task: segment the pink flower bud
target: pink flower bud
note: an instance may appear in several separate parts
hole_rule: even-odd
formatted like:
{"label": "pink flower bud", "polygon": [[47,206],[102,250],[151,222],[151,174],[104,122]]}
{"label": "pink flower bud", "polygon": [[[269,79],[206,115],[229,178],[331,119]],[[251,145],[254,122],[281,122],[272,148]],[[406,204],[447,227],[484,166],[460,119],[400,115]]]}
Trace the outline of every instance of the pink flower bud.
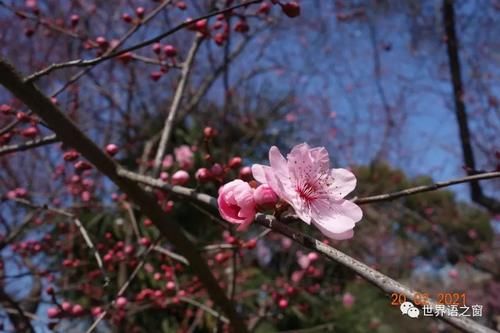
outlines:
{"label": "pink flower bud", "polygon": [[2,104],[1,106],[0,104],[0,112],[2,112],[2,113],[7,115],[8,114],[12,111],[12,110],[11,106],[10,106],[6,104]]}
{"label": "pink flower bud", "polygon": [[264,15],[269,13],[271,8],[269,4],[267,3],[262,3],[257,12],[259,14],[264,14]]}
{"label": "pink flower bud", "polygon": [[312,262],[314,262],[318,260],[319,259],[319,255],[315,252],[310,252],[308,255],[308,259]]}
{"label": "pink flower bud", "polygon": [[177,54],[177,52],[176,48],[172,45],[166,45],[163,49],[167,57],[175,57]]}
{"label": "pink flower bud", "polygon": [[73,14],[72,16],[71,14],[70,21],[72,26],[74,27],[78,24],[80,19],[79,15]]}
{"label": "pink flower bud", "polygon": [[173,156],[170,154],[169,154],[165,156],[162,162],[162,168],[166,169],[170,168],[173,164]]}
{"label": "pink flower bud", "polygon": [[167,182],[169,180],[169,176],[168,172],[161,172],[160,175],[160,179],[165,182]]}
{"label": "pink flower bud", "polygon": [[101,36],[100,36],[96,38],[96,42],[100,47],[105,48],[108,46],[108,42],[105,37]]}
{"label": "pink flower bud", "polygon": [[287,308],[289,304],[287,299],[281,298],[278,303],[279,308],[283,309]]}
{"label": "pink flower bud", "polygon": [[175,290],[175,283],[172,281],[168,281],[166,284],[166,288],[168,291],[172,291]]}
{"label": "pink flower bud", "polygon": [[87,162],[83,161],[79,161],[75,163],[74,166],[77,171],[83,171],[87,170],[92,169],[92,166]]}
{"label": "pink flower bud", "polygon": [[351,293],[347,292],[343,295],[342,300],[343,306],[348,309],[352,307],[353,306],[355,302],[355,298]]}
{"label": "pink flower bud", "polygon": [[177,8],[182,9],[180,10],[185,10],[187,7],[186,3],[184,1],[180,1],[176,3]]}
{"label": "pink flower bud", "polygon": [[137,7],[135,11],[137,16],[140,18],[143,18],[144,17],[145,9],[142,7]]}
{"label": "pink flower bud", "polygon": [[117,145],[113,144],[108,144],[105,149],[107,153],[111,156],[113,156],[117,153],[119,149]]}
{"label": "pink flower bud", "polygon": [[156,82],[157,81],[160,79],[163,73],[160,71],[155,71],[151,73],[150,76],[151,79]]}
{"label": "pink flower bud", "polygon": [[68,312],[72,309],[72,305],[68,302],[62,302],[61,304],[61,308],[66,312]]}
{"label": "pink flower bud", "polygon": [[174,149],[174,152],[175,158],[179,165],[182,169],[189,169],[193,167],[194,163],[194,158],[193,153],[190,147],[186,145],[182,145],[177,148]]}
{"label": "pink flower bud", "polygon": [[253,190],[248,183],[238,179],[226,184],[219,189],[218,204],[219,211],[222,217],[229,222],[237,224],[240,224],[239,230],[246,228],[254,219],[256,211],[256,207],[253,195]]}
{"label": "pink flower bud", "polygon": [[247,166],[240,169],[239,175],[241,179],[247,181],[252,180],[252,171],[250,167]]}
{"label": "pink flower bud", "polygon": [[216,136],[216,130],[212,127],[208,126],[204,128],[203,133],[206,139],[210,139]]}
{"label": "pink flower bud", "polygon": [[56,307],[50,307],[47,311],[47,313],[48,317],[52,319],[57,318],[60,314],[60,309]]}
{"label": "pink flower bud", "polygon": [[124,297],[118,297],[116,300],[116,306],[119,308],[126,308],[124,307],[128,304],[128,300]]}
{"label": "pink flower bud", "polygon": [[210,180],[212,176],[210,172],[207,168],[201,168],[197,170],[195,174],[195,178],[200,182],[206,182]]}
{"label": "pink flower bud", "polygon": [[242,158],[238,156],[234,156],[236,157],[231,158],[228,164],[229,168],[233,169],[237,169],[237,168],[241,167],[242,163]]}
{"label": "pink flower bud", "polygon": [[77,152],[73,150],[72,150],[65,152],[63,155],[63,159],[66,161],[74,161],[78,158],[80,154]]}
{"label": "pink flower bud", "polygon": [[173,185],[184,185],[188,182],[190,177],[188,173],[187,172],[183,170],[179,170],[172,175],[172,179],[171,180]]}
{"label": "pink flower bud", "polygon": [[272,209],[276,204],[278,201],[278,197],[276,194],[269,185],[265,184],[262,184],[255,189],[254,194],[254,198],[256,205],[260,208],[264,210],[268,209]]}
{"label": "pink flower bud", "polygon": [[21,135],[24,137],[28,138],[32,138],[38,135],[38,129],[36,127],[32,126],[33,127],[30,127],[21,131]]}
{"label": "pink flower bud", "polygon": [[161,51],[161,44],[159,43],[154,43],[152,47],[154,53],[159,54]]}
{"label": "pink flower bud", "polygon": [[224,172],[224,170],[222,166],[218,163],[215,163],[211,168],[210,170],[212,174],[213,175],[217,177],[222,176]]}
{"label": "pink flower bud", "polygon": [[122,20],[127,23],[131,23],[133,20],[131,16],[129,15],[131,14],[125,13],[123,14],[122,15]]}
{"label": "pink flower bud", "polygon": [[74,304],[71,310],[72,315],[77,316],[81,316],[84,312],[84,311],[83,307],[79,304]]}
{"label": "pink flower bud", "polygon": [[99,316],[102,312],[102,308],[98,306],[94,307],[91,310],[92,315],[95,317]]}

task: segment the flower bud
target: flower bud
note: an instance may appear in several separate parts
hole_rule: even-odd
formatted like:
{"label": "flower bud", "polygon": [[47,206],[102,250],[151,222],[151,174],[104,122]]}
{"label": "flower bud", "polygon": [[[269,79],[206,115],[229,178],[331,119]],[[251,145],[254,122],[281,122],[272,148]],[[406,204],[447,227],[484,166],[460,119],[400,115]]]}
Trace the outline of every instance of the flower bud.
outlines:
{"label": "flower bud", "polygon": [[254,198],[255,202],[259,208],[264,210],[271,209],[275,206],[278,201],[278,197],[276,194],[269,185],[265,184],[261,184],[254,192]]}
{"label": "flower bud", "polygon": [[183,170],[179,170],[173,174],[171,180],[173,185],[184,185],[188,182],[190,177],[188,173],[187,172]]}
{"label": "flower bud", "polygon": [[212,177],[211,173],[210,172],[207,168],[201,168],[197,170],[195,174],[195,178],[201,183],[210,181]]}
{"label": "flower bud", "polygon": [[296,2],[294,0],[283,5],[282,6],[282,11],[289,17],[293,18],[299,16],[301,11],[300,5]]}
{"label": "flower bud", "polygon": [[113,156],[117,153],[119,149],[117,145],[113,144],[108,144],[105,149],[107,153],[111,156]]}
{"label": "flower bud", "polygon": [[175,57],[177,54],[177,52],[176,48],[172,45],[166,45],[163,49],[167,57]]}

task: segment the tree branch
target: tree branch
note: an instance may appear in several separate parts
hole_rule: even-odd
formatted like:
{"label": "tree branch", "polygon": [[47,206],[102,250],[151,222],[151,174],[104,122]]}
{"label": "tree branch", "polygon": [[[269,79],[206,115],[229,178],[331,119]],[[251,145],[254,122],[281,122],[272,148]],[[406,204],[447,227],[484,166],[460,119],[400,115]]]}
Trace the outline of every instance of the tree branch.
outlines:
{"label": "tree branch", "polygon": [[[458,50],[459,46],[455,28],[454,0],[443,0],[443,20],[446,36],[447,51],[449,62],[449,67],[452,80],[454,104],[455,104],[455,114],[459,129],[459,134],[465,167],[468,174],[473,174],[476,169],[476,163],[471,142],[471,135],[468,123],[468,117],[464,100],[464,95],[459,54]],[[494,199],[484,194],[480,185],[477,181],[470,182],[470,194],[473,201],[486,208],[494,214],[500,213],[500,201]]]}
{"label": "tree branch", "polygon": [[32,83],[24,82],[21,76],[17,74],[13,67],[0,59],[0,83],[13,93],[16,97],[42,118],[54,131],[61,141],[77,150],[101,172],[108,177],[139,206],[146,216],[150,217],[163,236],[174,245],[181,255],[185,256],[193,270],[205,287],[208,293],[215,303],[219,306],[229,319],[233,330],[240,332],[247,332],[247,328],[237,313],[233,304],[229,301],[208,267],[206,260],[201,257],[193,243],[188,239],[180,227],[162,209],[157,203],[153,196],[146,192],[139,186],[135,182],[121,176],[117,172],[118,165],[92,141],[63,113],[44,95]]}
{"label": "tree branch", "polygon": [[119,51],[113,51],[99,57],[87,60],[79,59],[61,63],[53,64],[40,71],[33,74],[26,78],[27,83],[28,82],[35,80],[43,76],[48,74],[57,69],[72,67],[87,67],[96,65],[102,62],[119,56],[126,53],[131,52],[149,45],[160,41],[164,38],[175,33],[180,30],[196,22],[221,14],[231,11],[238,8],[243,7],[262,2],[264,0],[253,0],[239,4],[209,13],[209,14],[199,17],[188,22],[184,22],[169,30],[168,31],[150,39]]}
{"label": "tree branch", "polygon": [[[415,302],[415,298],[419,297],[419,293],[411,289],[334,248],[329,246],[315,238],[311,237],[289,227],[272,216],[258,213],[256,217],[255,222],[265,227],[290,238],[305,247],[317,252],[330,259],[352,270],[383,291],[388,294],[396,293],[404,295],[409,300]],[[151,178],[121,169],[118,173],[132,180],[154,187],[162,189],[187,199],[200,202],[217,209],[217,203],[216,199],[208,195],[197,192],[191,189],[180,186],[172,186],[158,179]],[[467,332],[482,333],[493,333],[494,331],[467,318],[450,316],[446,315],[442,316],[436,316],[454,326]],[[439,313],[436,307],[437,303],[433,300],[429,300],[428,304],[434,313]]]}
{"label": "tree branch", "polygon": [[156,177],[159,175],[163,158],[171,135],[176,115],[180,107],[180,103],[184,94],[195,55],[203,39],[202,35],[197,35],[189,51],[183,66],[180,79],[166,120],[164,125],[159,144],[156,156],[154,161],[153,176]]}
{"label": "tree branch", "polygon": [[44,137],[24,142],[25,143],[11,145],[0,147],[0,156],[16,152],[23,151],[42,146],[54,143],[59,141],[55,135],[49,135]]}
{"label": "tree branch", "polygon": [[376,202],[393,200],[398,198],[415,194],[437,190],[437,189],[449,186],[467,182],[476,182],[482,179],[500,178],[500,172],[489,172],[487,173],[483,173],[442,182],[435,183],[430,185],[426,185],[414,187],[391,193],[384,194],[360,198],[354,199],[353,202],[360,204],[366,204]]}

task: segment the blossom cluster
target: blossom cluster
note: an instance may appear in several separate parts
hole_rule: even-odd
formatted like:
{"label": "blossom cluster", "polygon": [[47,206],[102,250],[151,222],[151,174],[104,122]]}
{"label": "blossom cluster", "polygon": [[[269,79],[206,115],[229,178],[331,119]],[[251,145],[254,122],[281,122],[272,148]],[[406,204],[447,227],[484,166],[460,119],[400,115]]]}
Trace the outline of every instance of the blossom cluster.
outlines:
{"label": "blossom cluster", "polygon": [[305,223],[314,225],[327,237],[338,240],[352,238],[354,225],[362,218],[362,209],[351,201],[344,199],[346,195],[353,191],[356,185],[356,178],[353,173],[348,170],[340,168],[330,169],[329,155],[324,147],[311,148],[304,142],[294,147],[285,159],[276,146],[271,147],[269,154],[270,166],[255,164],[251,167],[253,176],[261,184],[254,190],[250,184],[239,179],[231,181],[220,188],[218,200],[219,210],[222,217],[229,222],[241,225],[239,229],[244,229],[254,220],[256,212],[263,209],[270,209],[278,202],[278,198],[292,207],[299,218]]}

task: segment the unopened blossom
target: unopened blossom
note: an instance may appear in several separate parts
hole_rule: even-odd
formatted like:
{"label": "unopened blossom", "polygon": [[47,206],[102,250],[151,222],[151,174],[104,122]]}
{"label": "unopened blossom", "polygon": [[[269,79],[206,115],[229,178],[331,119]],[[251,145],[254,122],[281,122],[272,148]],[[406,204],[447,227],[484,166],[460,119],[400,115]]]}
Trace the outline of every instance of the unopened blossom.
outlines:
{"label": "unopened blossom", "polygon": [[172,175],[171,180],[172,184],[175,185],[184,185],[188,182],[190,177],[188,173],[186,171],[182,170],[178,170]]}
{"label": "unopened blossom", "polygon": [[329,156],[327,150],[323,147],[311,148],[305,143],[294,147],[285,160],[277,147],[271,147],[269,154],[270,166],[256,164],[252,166],[253,177],[260,182],[269,185],[279,197],[290,204],[294,209],[297,215],[307,224],[313,223],[323,234],[332,239],[347,239],[352,237],[355,223],[361,220],[363,214],[359,206],[343,198],[354,189],[356,185],[356,176],[346,169],[330,169]]}
{"label": "unopened blossom", "polygon": [[240,230],[246,228],[254,219],[256,212],[256,206],[253,195],[253,190],[248,183],[238,179],[236,179],[224,185],[219,189],[218,204],[219,212],[224,219],[229,222],[242,225],[239,228]]}
{"label": "unopened blossom", "polygon": [[259,208],[266,209],[271,209],[275,206],[278,201],[278,197],[271,187],[267,184],[261,184],[255,189],[254,194],[254,199],[256,204]]}
{"label": "unopened blossom", "polygon": [[191,169],[194,163],[193,153],[190,147],[186,145],[182,145],[177,148],[174,149],[174,153],[176,161],[178,162],[180,167],[183,169]]}
{"label": "unopened blossom", "polygon": [[353,306],[355,302],[355,298],[351,293],[347,292],[343,295],[342,300],[343,306],[348,309],[352,307]]}
{"label": "unopened blossom", "polygon": [[162,162],[162,166],[165,170],[166,169],[170,168],[173,164],[173,156],[171,154],[167,154],[164,158]]}

